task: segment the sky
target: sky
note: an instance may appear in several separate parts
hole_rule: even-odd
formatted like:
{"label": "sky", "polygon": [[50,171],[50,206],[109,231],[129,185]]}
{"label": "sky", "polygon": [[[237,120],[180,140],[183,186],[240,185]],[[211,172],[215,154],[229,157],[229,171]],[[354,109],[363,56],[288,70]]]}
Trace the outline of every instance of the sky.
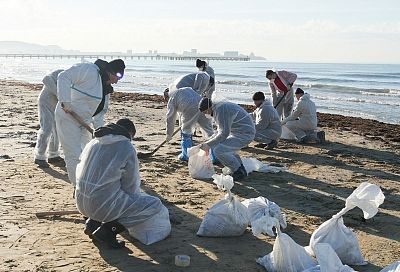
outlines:
{"label": "sky", "polygon": [[125,51],[130,49],[134,52],[146,52],[150,50],[179,53],[194,48],[203,53],[210,52],[238,51],[244,54],[252,52],[271,61],[306,62],[396,63],[400,63],[400,0],[302,0],[247,0],[204,0],[198,1],[186,0],[24,0],[0,0],[0,40],[21,41],[46,45],[58,45],[65,49],[75,49],[83,51]]}

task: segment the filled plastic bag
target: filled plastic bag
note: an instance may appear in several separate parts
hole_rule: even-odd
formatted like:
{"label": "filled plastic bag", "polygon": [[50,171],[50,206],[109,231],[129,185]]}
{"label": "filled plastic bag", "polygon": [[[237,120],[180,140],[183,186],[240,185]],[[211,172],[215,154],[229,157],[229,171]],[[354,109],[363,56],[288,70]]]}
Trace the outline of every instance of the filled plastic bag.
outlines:
{"label": "filled plastic bag", "polygon": [[277,236],[273,247],[273,251],[269,254],[263,257],[256,260],[257,263],[265,267],[268,272],[301,272],[308,269],[314,268],[316,265],[310,255],[306,252],[304,248],[296,243],[290,236],[286,234],[281,232],[278,220],[275,218],[271,219],[275,222],[275,228],[277,232]]}
{"label": "filled plastic bag", "polygon": [[189,169],[189,173],[192,178],[199,179],[211,179],[212,177],[215,173],[214,167],[211,160],[209,155],[198,146],[194,146],[194,147],[188,149],[189,159],[188,165]]}
{"label": "filled plastic bag", "polygon": [[400,260],[398,261],[397,261],[393,263],[386,267],[382,270],[379,272],[400,272]]}
{"label": "filled plastic bag", "polygon": [[283,229],[287,227],[286,218],[286,214],[282,213],[280,207],[274,202],[271,201],[261,196],[260,197],[243,200],[242,204],[247,208],[248,215],[252,229],[253,235],[256,236],[260,235],[262,233],[266,234],[270,236],[275,236],[273,230],[273,226],[274,228],[272,217],[277,219],[280,225]]}
{"label": "filled plastic bag", "polygon": [[218,237],[241,236],[247,228],[249,222],[247,214],[247,208],[231,194],[231,190],[234,184],[232,176],[226,175],[213,175],[214,182],[220,190],[226,190],[228,193],[225,198],[219,201],[208,210],[201,224],[197,233],[198,236]]}
{"label": "filled plastic bag", "polygon": [[315,246],[319,243],[328,243],[335,251],[342,262],[349,265],[365,265],[366,263],[362,256],[357,238],[354,232],[345,226],[342,217],[346,212],[356,207],[358,207],[362,209],[364,213],[364,218],[368,219],[372,217],[377,213],[379,205],[383,203],[384,199],[384,195],[378,186],[363,181],[359,186],[346,200],[346,206],[341,211],[325,222],[316,230],[312,234],[309,245],[311,253],[315,256]]}
{"label": "filled plastic bag", "polygon": [[247,173],[250,173],[254,171],[256,172],[271,173],[275,173],[282,172],[287,170],[287,168],[285,167],[272,166],[264,163],[254,158],[243,158],[242,161]]}

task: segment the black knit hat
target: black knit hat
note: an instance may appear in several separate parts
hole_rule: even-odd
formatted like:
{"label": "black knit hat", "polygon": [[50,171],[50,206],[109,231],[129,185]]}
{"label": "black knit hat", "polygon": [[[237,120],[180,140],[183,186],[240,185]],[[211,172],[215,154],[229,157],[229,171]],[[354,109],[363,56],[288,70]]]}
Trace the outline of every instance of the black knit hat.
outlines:
{"label": "black knit hat", "polygon": [[256,94],[255,92],[252,98],[254,100],[252,101],[265,100],[265,96],[263,92],[256,92]]}
{"label": "black knit hat", "polygon": [[199,103],[198,107],[201,113],[202,112],[203,112],[210,108],[211,108],[212,104],[211,99],[210,99],[206,97],[204,97]]}
{"label": "black knit hat", "polygon": [[295,94],[304,94],[304,92],[301,88],[297,88],[295,92]]}
{"label": "black knit hat", "polygon": [[196,67],[199,68],[202,66],[206,66],[206,62],[200,59],[197,59],[196,62]]}
{"label": "black knit hat", "polygon": [[120,80],[122,78],[124,74],[124,70],[126,66],[125,65],[123,60],[121,59],[116,59],[109,62],[108,67],[109,71],[117,75]]}

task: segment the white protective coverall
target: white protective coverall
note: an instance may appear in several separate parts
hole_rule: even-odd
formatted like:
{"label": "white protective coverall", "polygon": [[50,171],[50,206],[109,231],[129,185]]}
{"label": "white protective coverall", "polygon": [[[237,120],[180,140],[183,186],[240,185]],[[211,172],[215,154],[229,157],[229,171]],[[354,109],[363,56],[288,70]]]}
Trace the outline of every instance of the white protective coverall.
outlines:
{"label": "white protective coverall", "polygon": [[200,95],[203,96],[204,93],[208,90],[210,77],[206,72],[196,72],[198,73],[193,73],[182,76],[176,79],[170,86],[170,91],[186,87],[190,87]]}
{"label": "white protective coverall", "polygon": [[219,102],[217,103],[212,103],[212,111],[213,117],[218,127],[218,131],[208,140],[206,142],[214,151],[215,156],[223,165],[228,167],[231,171],[233,173],[241,166],[242,162],[239,155],[237,153],[240,149],[246,146],[253,141],[255,134],[255,128],[254,123],[250,115],[239,105],[229,102]]}
{"label": "white protective coverall", "polygon": [[[294,92],[292,86],[287,93],[285,97],[276,108],[279,115],[281,119],[283,119],[291,114],[293,108],[294,100]],[[283,71],[276,71],[278,76],[287,88],[289,84],[293,84],[297,79],[297,75],[293,73],[282,70]],[[279,90],[274,81],[270,81],[269,85],[270,87],[272,102],[273,106],[276,106],[278,102],[284,95],[283,90]]]}
{"label": "white protective coverall", "polygon": [[169,100],[167,105],[166,132],[167,136],[172,136],[174,130],[174,126],[176,118],[178,113],[180,114],[181,126],[182,132],[186,134],[192,134],[195,125],[198,124],[206,133],[207,137],[211,137],[213,134],[212,121],[199,111],[198,105],[202,97],[190,87],[186,87],[175,90],[169,92]]}
{"label": "white protective coverall", "polygon": [[207,65],[206,69],[206,73],[211,77],[214,78],[214,84],[211,86],[204,92],[204,96],[210,98],[215,91],[215,87],[216,83],[214,69],[211,67]]}
{"label": "white protective coverall", "polygon": [[276,140],[280,138],[282,130],[281,123],[279,116],[275,108],[274,108],[269,100],[265,100],[252,114],[255,124],[256,132],[254,140],[258,142],[268,144],[272,142],[272,140]]}
{"label": "white protective coverall", "polygon": [[[45,76],[42,81],[44,85],[38,97],[38,112],[40,128],[37,134],[37,139],[35,148],[34,153],[35,159],[41,160],[45,160],[48,158],[54,158],[60,156],[60,146],[56,128],[55,117],[55,109],[58,101],[57,98],[57,78],[59,73],[64,71],[60,69],[53,72]],[[47,155],[45,154],[47,149]]]}
{"label": "white protective coverall", "polygon": [[92,124],[92,117],[101,101],[103,93],[102,88],[102,83],[98,66],[91,63],[79,63],[59,74],[58,78],[57,93],[59,102],[57,104],[55,113],[58,136],[64,152],[66,165],[70,183],[75,186],[76,174],[76,166],[79,162],[79,157],[84,147],[91,140],[92,135],[83,127],[69,114],[64,111],[61,106],[61,102],[70,102],[72,105],[72,110],[80,116],[82,120],[88,124]]}
{"label": "white protective coverall", "polygon": [[110,222],[116,220],[128,230],[130,235],[145,244],[152,244],[165,238],[169,235],[171,228],[168,209],[162,204],[159,198],[145,194],[140,189],[140,183],[139,164],[135,148],[127,137],[120,135],[106,135],[106,136],[95,138],[88,143],[82,153],[81,160],[77,167],[77,180],[75,196],[78,210],[84,215],[94,220],[101,222]]}
{"label": "white protective coverall", "polygon": [[292,132],[298,140],[300,140],[307,135],[306,131],[314,131],[317,127],[317,115],[315,103],[311,101],[310,96],[307,92],[302,96],[301,96],[296,106],[291,115],[283,120],[282,123],[286,128]]}

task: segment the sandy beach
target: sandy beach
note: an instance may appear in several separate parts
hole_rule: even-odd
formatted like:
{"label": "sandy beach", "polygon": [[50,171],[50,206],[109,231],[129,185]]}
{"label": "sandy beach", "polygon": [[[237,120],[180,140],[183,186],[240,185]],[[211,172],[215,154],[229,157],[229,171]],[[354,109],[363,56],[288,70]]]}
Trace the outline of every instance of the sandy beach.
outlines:
{"label": "sandy beach", "polygon": [[[176,159],[180,149],[179,137],[175,136],[171,143],[161,148],[152,159],[141,161],[142,189],[150,194],[160,197],[171,213],[172,234],[165,240],[147,247],[135,240],[128,241],[126,250],[112,250],[97,246],[83,233],[84,221],[82,216],[75,215],[37,219],[35,212],[58,210],[74,210],[73,188],[67,181],[66,168],[52,166],[47,169],[37,168],[33,163],[33,150],[38,129],[37,97],[42,85],[2,80],[0,84],[2,99],[0,109],[0,271],[266,271],[254,260],[271,252],[275,238],[266,236],[254,237],[249,228],[242,237],[228,238],[197,238],[196,233],[207,210],[225,195],[213,183],[193,179],[189,176],[187,165]],[[235,184],[232,192],[240,199],[263,196],[277,203],[287,215],[288,226],[284,231],[302,246],[308,245],[311,234],[319,225],[343,208],[345,198],[362,182],[366,181],[380,186],[386,198],[375,217],[369,220],[363,219],[361,210],[357,208],[344,215],[344,224],[354,230],[358,238],[362,253],[368,265],[353,268],[358,271],[377,271],[396,260],[400,259],[400,136],[400,125],[392,125],[370,120],[319,113],[319,122],[326,134],[327,143],[319,145],[303,145],[281,141],[277,149],[270,151],[255,148],[254,143],[240,153],[244,157],[252,157],[266,163],[276,163],[286,165],[289,171],[282,173],[252,173],[244,180]],[[159,96],[121,93],[114,93],[106,121],[115,121],[121,117],[132,118],[137,128],[135,144],[138,151],[150,151],[165,139],[165,107]],[[191,266],[182,270],[174,265],[174,257],[179,253],[191,256]]]}

